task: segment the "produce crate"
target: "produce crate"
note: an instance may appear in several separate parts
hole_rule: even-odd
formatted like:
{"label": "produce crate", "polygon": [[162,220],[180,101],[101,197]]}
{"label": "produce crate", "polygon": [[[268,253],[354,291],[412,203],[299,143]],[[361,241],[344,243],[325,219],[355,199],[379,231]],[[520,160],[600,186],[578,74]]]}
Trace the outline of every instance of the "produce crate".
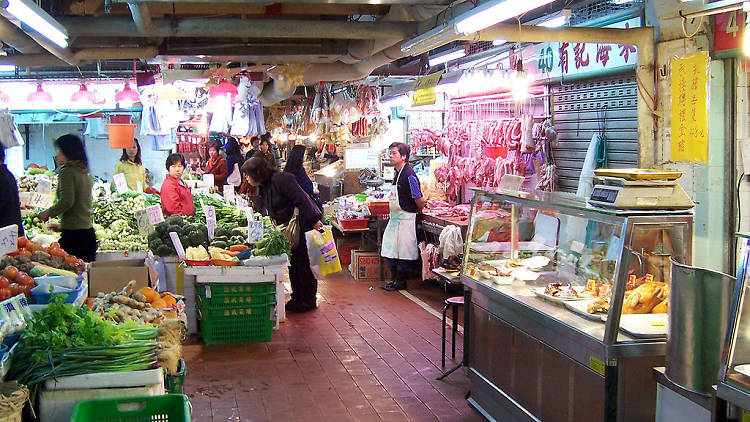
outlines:
{"label": "produce crate", "polygon": [[178,372],[175,374],[169,374],[165,372],[165,388],[168,393],[182,394],[185,374],[186,374],[186,365],[184,359],[180,357],[178,364]]}
{"label": "produce crate", "polygon": [[351,230],[366,229],[368,226],[369,219],[365,218],[363,219],[353,219],[345,220],[347,219],[337,220],[341,226],[342,230]]}
{"label": "produce crate", "polygon": [[232,295],[213,295],[209,298],[203,295],[196,294],[196,305],[200,307],[221,308],[229,308],[242,307],[248,305],[273,305],[276,301],[275,292],[271,293],[242,294]]}
{"label": "produce crate", "polygon": [[198,309],[198,315],[200,320],[200,328],[204,344],[223,344],[247,342],[259,342],[271,340],[274,323],[272,316],[274,309],[275,305],[257,305],[229,308],[217,308],[203,307]]}
{"label": "produce crate", "polygon": [[70,422],[183,422],[190,422],[190,405],[187,396],[180,394],[169,394],[161,396],[150,396],[123,398],[91,400],[82,401],[76,405]]}
{"label": "produce crate", "polygon": [[276,289],[275,283],[212,283],[206,284],[200,283],[196,283],[195,287],[197,295],[206,296],[206,287],[210,285],[211,296],[224,296],[275,293]]}
{"label": "produce crate", "polygon": [[373,201],[368,204],[368,208],[373,216],[382,216],[390,214],[390,206],[389,202],[385,201]]}

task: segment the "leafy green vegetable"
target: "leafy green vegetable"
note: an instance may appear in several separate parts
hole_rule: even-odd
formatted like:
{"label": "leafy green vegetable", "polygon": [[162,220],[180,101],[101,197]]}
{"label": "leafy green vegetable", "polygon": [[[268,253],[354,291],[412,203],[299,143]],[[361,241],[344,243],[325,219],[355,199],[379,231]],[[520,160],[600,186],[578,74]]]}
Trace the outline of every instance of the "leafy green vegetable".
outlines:
{"label": "leafy green vegetable", "polygon": [[291,245],[284,235],[278,231],[270,231],[267,236],[257,243],[255,249],[253,249],[253,255],[258,256],[275,256],[285,253],[289,255],[291,254]]}

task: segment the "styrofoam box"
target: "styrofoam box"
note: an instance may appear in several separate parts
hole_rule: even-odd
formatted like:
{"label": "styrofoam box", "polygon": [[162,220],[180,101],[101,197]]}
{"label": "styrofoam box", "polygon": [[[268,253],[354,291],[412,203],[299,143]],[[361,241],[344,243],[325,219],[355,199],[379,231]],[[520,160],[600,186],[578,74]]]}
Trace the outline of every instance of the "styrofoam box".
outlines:
{"label": "styrofoam box", "polygon": [[45,383],[45,389],[40,392],[40,422],[70,421],[76,403],[85,400],[104,398],[114,398],[138,396],[152,396],[165,394],[162,368],[150,370],[109,373],[98,373],[59,378],[55,380],[50,380]]}

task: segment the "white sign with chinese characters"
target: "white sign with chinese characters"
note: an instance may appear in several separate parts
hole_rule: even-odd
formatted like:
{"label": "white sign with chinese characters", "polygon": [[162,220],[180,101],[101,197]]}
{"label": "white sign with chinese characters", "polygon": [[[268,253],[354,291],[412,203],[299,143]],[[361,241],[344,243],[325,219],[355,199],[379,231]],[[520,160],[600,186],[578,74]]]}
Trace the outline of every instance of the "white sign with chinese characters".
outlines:
{"label": "white sign with chinese characters", "polygon": [[118,173],[113,176],[116,188],[116,189],[120,195],[128,191],[128,188],[126,179],[124,173]]}
{"label": "white sign with chinese characters", "polygon": [[155,225],[165,220],[164,218],[161,206],[159,205],[154,205],[146,208],[151,225]]}
{"label": "white sign with chinese characters", "polygon": [[248,242],[253,244],[258,242],[263,239],[264,230],[263,221],[248,221]]}
{"label": "white sign with chinese characters", "polygon": [[208,239],[213,240],[217,222],[216,217],[215,208],[212,206],[203,206],[203,210],[205,214],[208,234]]}
{"label": "white sign with chinese characters", "polygon": [[0,228],[0,255],[4,255],[13,252],[17,250],[18,230],[19,230],[17,225],[14,224],[12,225]]}

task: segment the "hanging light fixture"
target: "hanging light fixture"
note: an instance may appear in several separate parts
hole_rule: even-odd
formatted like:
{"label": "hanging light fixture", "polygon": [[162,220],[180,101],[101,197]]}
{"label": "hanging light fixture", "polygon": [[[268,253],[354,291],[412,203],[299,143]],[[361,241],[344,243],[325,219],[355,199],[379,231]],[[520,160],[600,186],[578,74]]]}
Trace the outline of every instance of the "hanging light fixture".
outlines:
{"label": "hanging light fixture", "polygon": [[94,95],[92,92],[88,91],[86,85],[82,82],[80,86],[79,91],[75,92],[71,97],[71,102],[77,102],[86,101],[92,103],[94,102]]}
{"label": "hanging light fixture", "polygon": [[130,89],[129,80],[125,82],[124,89],[116,93],[115,98],[115,102],[121,104],[125,108],[129,108],[135,103],[140,101],[140,97],[137,91]]}
{"label": "hanging light fixture", "polygon": [[35,91],[31,93],[27,96],[27,102],[32,103],[38,103],[43,102],[50,103],[53,101],[51,95],[42,89],[42,83],[38,83]]}

